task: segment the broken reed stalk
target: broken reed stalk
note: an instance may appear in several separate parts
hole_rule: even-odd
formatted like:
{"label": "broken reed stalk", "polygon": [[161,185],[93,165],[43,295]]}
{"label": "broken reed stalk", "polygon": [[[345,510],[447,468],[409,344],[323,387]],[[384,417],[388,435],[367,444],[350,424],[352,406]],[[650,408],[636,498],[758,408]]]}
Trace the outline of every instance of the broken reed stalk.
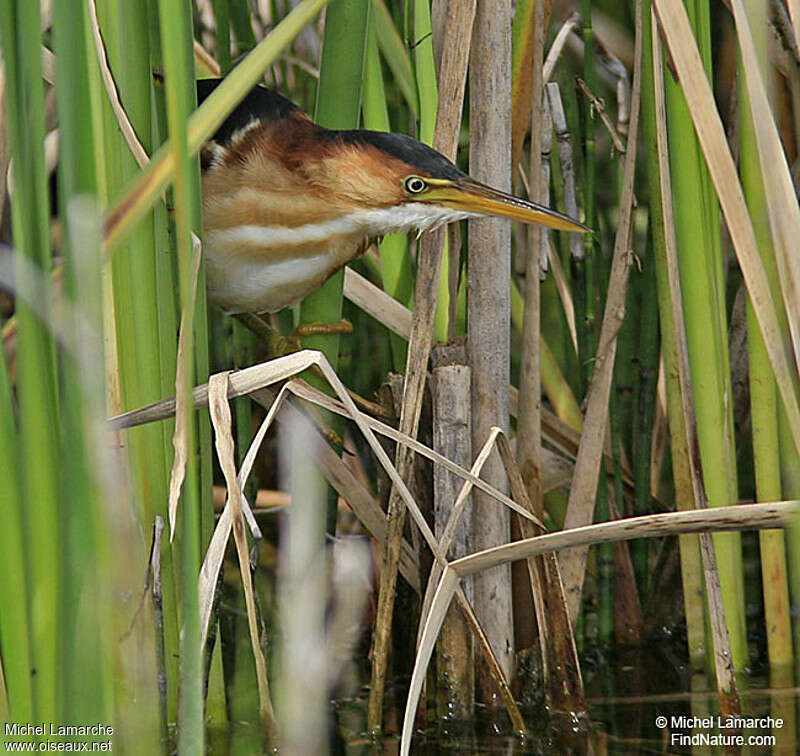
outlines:
{"label": "broken reed stalk", "polygon": [[[576,646],[557,558],[553,552],[537,558],[527,560],[532,596],[535,606],[539,645],[545,686],[545,699],[550,709],[575,715],[586,710],[582,676]],[[541,498],[537,501],[529,498],[528,487],[515,461],[508,439],[501,433],[497,439],[497,448],[508,478],[510,487],[516,499],[540,520],[544,520],[544,510]],[[546,530],[518,516],[519,529],[525,539],[545,534]]]}
{"label": "broken reed stalk", "polygon": [[[546,88],[547,100],[550,111],[557,144],[561,175],[563,183],[564,209],[567,215],[574,218],[578,217],[575,173],[571,135],[568,129],[566,116],[559,86],[556,82],[548,82]],[[568,322],[574,346],[577,352],[577,337],[575,329],[575,315],[570,292],[565,283],[563,289],[564,293],[561,297],[564,303],[565,316]],[[581,255],[584,241],[579,233],[568,233],[570,254],[573,259]],[[563,287],[559,287],[560,295]]]}
{"label": "broken reed stalk", "polygon": [[[433,446],[435,451],[465,467],[470,464],[471,454],[470,400],[470,374],[464,348],[440,347],[434,348],[432,382],[433,414]],[[474,653],[472,636],[462,616],[451,607],[444,622],[437,647],[436,678],[437,715],[442,718],[453,717],[466,720],[474,714]],[[444,555],[463,556],[471,552],[472,512],[468,509],[460,519],[451,546],[441,541],[457,499],[458,479],[451,473],[437,466],[434,470],[434,531],[441,544]],[[463,585],[467,599],[472,599],[471,580]]]}
{"label": "broken reed stalk", "polygon": [[[433,332],[446,229],[442,228],[428,234],[421,241],[415,290],[415,307],[409,343],[400,426],[401,433],[416,437],[423,397],[428,361],[433,341]],[[366,728],[372,733],[381,730],[383,701],[399,551],[406,509],[393,487],[387,513],[387,534],[382,553],[381,578],[371,656],[372,667]],[[455,159],[466,77],[466,56],[470,46],[473,3],[457,3],[451,0],[452,10],[460,10],[447,27],[448,38],[453,44],[443,44],[443,55],[452,54],[454,58],[441,66],[453,74],[448,83],[443,80],[440,84],[434,147],[451,159]],[[398,443],[395,465],[402,480],[407,480],[411,472],[413,454],[408,447]]]}
{"label": "broken reed stalk", "polygon": [[[478,448],[494,425],[506,430],[509,424],[510,318],[510,222],[494,218],[479,218],[469,221],[468,345],[472,382],[472,427],[473,447]],[[510,191],[511,179],[510,89],[511,53],[508,31],[512,16],[510,0],[479,0],[476,7],[470,65],[470,106],[471,120],[470,176],[505,191]],[[474,582],[476,611],[507,678],[511,676],[514,654],[513,618],[510,568],[503,566],[493,573],[479,575]],[[510,517],[477,492],[473,499],[473,521],[480,524],[474,535],[474,545],[478,548],[504,542],[509,539]],[[493,699],[494,683],[480,666],[476,678],[478,697],[486,703]],[[504,486],[504,473],[499,460],[488,460],[483,477],[500,489]]]}

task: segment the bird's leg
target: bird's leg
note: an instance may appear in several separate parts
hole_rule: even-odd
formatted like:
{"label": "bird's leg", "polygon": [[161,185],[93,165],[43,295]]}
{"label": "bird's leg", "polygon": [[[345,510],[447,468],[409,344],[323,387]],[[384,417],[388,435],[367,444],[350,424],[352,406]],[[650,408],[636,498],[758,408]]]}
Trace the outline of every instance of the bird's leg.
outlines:
{"label": "bird's leg", "polygon": [[[261,316],[250,313],[239,313],[232,315],[250,330],[259,338],[266,343],[270,354],[281,356],[302,349],[302,338],[313,335],[344,334],[353,332],[353,325],[345,319],[335,323],[323,323],[317,322],[300,324],[286,336],[282,336],[265,321]],[[394,415],[381,405],[366,399],[348,388],[347,391],[358,407],[374,416],[386,420],[395,420]],[[324,376],[317,366],[312,366],[311,370],[317,375],[324,380]],[[334,445],[341,446],[341,440]]]}
{"label": "bird's leg", "polygon": [[269,347],[270,354],[273,354],[272,345],[276,337],[280,337],[280,334],[274,329],[260,316],[253,313],[243,313],[236,313],[231,315],[255,335]]}

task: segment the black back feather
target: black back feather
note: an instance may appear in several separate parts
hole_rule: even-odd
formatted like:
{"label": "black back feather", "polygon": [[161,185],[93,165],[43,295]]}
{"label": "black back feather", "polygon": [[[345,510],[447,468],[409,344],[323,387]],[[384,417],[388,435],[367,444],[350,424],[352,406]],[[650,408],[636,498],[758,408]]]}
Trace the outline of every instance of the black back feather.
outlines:
{"label": "black back feather", "polygon": [[[453,180],[461,179],[466,175],[439,152],[411,137],[403,134],[365,130],[330,130],[318,127],[320,137],[345,144],[370,145],[392,157],[396,158],[432,177]],[[255,118],[265,124],[287,118],[300,109],[288,99],[258,84],[249,92],[212,137],[213,141],[222,146],[229,146],[233,134],[238,130],[247,127]],[[220,83],[221,79],[202,79],[197,81],[198,104],[203,102]]]}
{"label": "black back feather", "polygon": [[[233,133],[248,126],[254,120],[259,120],[264,123],[280,120],[286,118],[299,109],[296,105],[286,98],[262,86],[255,86],[234,109],[212,137],[213,141],[223,146],[229,146]],[[198,105],[202,103],[220,83],[222,79],[199,79],[197,83],[197,93]]]}

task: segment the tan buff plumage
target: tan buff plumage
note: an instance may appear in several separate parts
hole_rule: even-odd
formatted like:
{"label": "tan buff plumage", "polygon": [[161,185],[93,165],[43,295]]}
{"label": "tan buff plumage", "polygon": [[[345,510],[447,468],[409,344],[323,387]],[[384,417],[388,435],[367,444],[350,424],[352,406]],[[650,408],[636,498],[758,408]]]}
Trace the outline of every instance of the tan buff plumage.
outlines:
{"label": "tan buff plumage", "polygon": [[537,205],[501,193],[472,180],[436,151],[406,136],[365,131],[335,132],[319,127],[288,101],[260,87],[248,96],[202,153],[205,250],[209,300],[231,311],[272,312],[297,302],[349,261],[363,253],[372,239],[393,231],[423,230],[462,218],[489,213],[576,231],[587,230],[574,220]]}

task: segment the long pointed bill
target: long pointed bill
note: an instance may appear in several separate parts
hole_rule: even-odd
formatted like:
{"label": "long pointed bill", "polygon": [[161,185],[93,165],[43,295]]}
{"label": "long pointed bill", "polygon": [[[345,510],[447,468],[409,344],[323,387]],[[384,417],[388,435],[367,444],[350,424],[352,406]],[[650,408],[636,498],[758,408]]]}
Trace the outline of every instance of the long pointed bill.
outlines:
{"label": "long pointed bill", "polygon": [[528,223],[534,223],[555,229],[576,232],[591,232],[590,228],[567,216],[537,203],[530,202],[487,186],[470,178],[455,181],[437,179],[426,179],[430,187],[423,200],[442,204],[466,212],[497,216]]}

